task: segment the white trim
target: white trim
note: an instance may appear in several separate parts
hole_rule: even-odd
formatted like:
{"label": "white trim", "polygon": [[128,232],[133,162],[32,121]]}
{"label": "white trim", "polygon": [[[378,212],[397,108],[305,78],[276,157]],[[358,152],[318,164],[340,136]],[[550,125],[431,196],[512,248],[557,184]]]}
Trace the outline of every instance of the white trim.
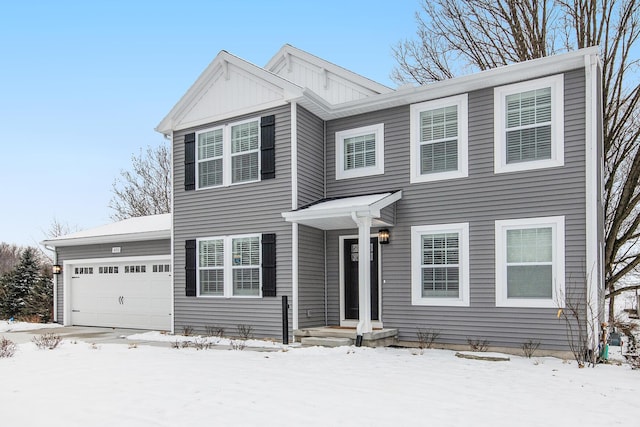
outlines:
{"label": "white trim", "polygon": [[[597,58],[594,54],[593,56],[585,56],[585,72],[586,76],[585,111],[585,168],[586,236],[586,256],[585,277],[587,289],[587,297],[591,312],[589,316],[605,315],[599,312],[599,291],[602,285],[603,275],[603,267],[600,256],[600,233],[598,221],[600,208],[599,201],[602,189],[600,185],[601,173],[598,142],[602,136],[602,131],[598,125],[598,117],[602,117],[601,105],[599,95],[600,91],[598,86],[599,64]],[[599,330],[598,316],[591,324],[592,328],[588,330],[589,342],[597,345],[599,340],[594,338],[598,336]]]}
{"label": "white trim", "polygon": [[[410,183],[429,182],[442,180],[468,177],[468,94],[464,94],[446,98],[414,104],[410,105]],[[420,148],[423,144],[421,140],[420,123],[420,113],[431,110],[452,106],[457,106],[457,121],[458,125],[457,148],[457,154],[458,168],[454,171],[435,172],[426,174],[420,174],[420,168],[421,159],[420,152]]]}
{"label": "white trim", "polygon": [[[78,259],[63,260],[63,325],[67,326],[71,324],[71,303],[72,299],[71,284],[73,273],[71,266],[85,264],[112,263],[137,262],[144,261],[163,261],[168,260],[171,264],[171,255],[157,255],[153,256],[140,256],[118,257]],[[171,273],[173,277],[173,268]]]}
{"label": "white trim", "polygon": [[[292,315],[292,326],[293,330],[298,329],[299,319],[299,304],[298,300],[299,290],[299,246],[299,232],[297,223],[292,223],[292,293],[291,297]],[[291,201],[292,211],[298,208],[298,161],[297,126],[297,104],[294,102],[291,103]]]}
{"label": "white trim", "polygon": [[[469,250],[469,223],[453,223],[451,224],[444,224],[413,226],[411,228],[411,295],[412,305],[419,306],[448,306],[467,307],[470,305]],[[422,236],[426,234],[438,234],[441,233],[457,233],[459,236],[459,294],[458,298],[448,298],[422,297],[422,253],[421,249],[422,245]]]}
{"label": "white trim", "polygon": [[[250,234],[215,236],[205,237],[196,239],[196,298],[227,299],[262,299],[262,235],[258,233],[252,233]],[[233,295],[233,254],[232,245],[234,239],[247,238],[254,238],[258,237],[259,253],[259,258],[257,266],[251,268],[258,268],[259,272],[259,290],[258,295]],[[223,295],[200,295],[200,241],[210,241],[212,240],[223,240],[223,270],[224,274]]]}
{"label": "white trim", "polygon": [[[564,166],[564,77],[561,73],[556,75],[494,88],[494,169],[496,174]],[[529,161],[507,164],[506,153],[506,130],[505,126],[506,96],[547,87],[551,88],[551,159]]]}
{"label": "white trim", "polygon": [[[261,181],[261,121],[261,117],[250,118],[232,122],[200,130],[195,133],[195,165],[196,191],[201,190],[247,184]],[[199,163],[212,159],[199,159],[198,135],[217,130],[222,128],[223,134],[223,139],[222,143],[223,149],[222,159],[223,167],[223,178],[221,184],[211,186],[201,187],[199,177]],[[258,148],[240,153],[232,153],[232,127],[257,121],[258,131],[257,135],[258,139]],[[244,181],[233,183],[232,166],[232,159],[236,156],[253,152],[257,152],[257,180]]]}
{"label": "white trim", "polygon": [[[175,333],[175,276],[174,272],[175,270],[175,253],[174,249],[175,239],[175,231],[173,225],[173,215],[171,215],[170,234],[170,256],[172,292],[171,293],[171,334]],[[170,179],[170,183],[172,191],[170,191],[171,212],[175,212],[174,203],[174,197],[175,193],[173,183],[174,185],[174,157],[173,152],[174,148],[174,132],[171,132],[170,142],[171,140],[170,151],[170,164],[171,170]]]}
{"label": "white trim", "polygon": [[[336,180],[375,175],[384,174],[384,123],[372,125],[335,132],[335,156]],[[363,167],[347,170],[344,169],[345,165],[344,150],[344,139],[373,134],[375,139],[375,150],[376,162],[374,166]]]}
{"label": "white trim", "polygon": [[[345,306],[344,301],[345,293],[344,270],[344,240],[349,239],[358,239],[359,235],[339,235],[339,296],[340,322],[340,326],[345,327],[356,327],[359,320],[345,319]],[[378,320],[372,320],[372,324],[373,328],[383,328],[382,309],[382,253],[380,244],[378,241]]]}
{"label": "white trim", "polygon": [[[496,282],[495,287],[497,307],[527,307],[550,308],[564,308],[565,294],[565,216],[552,216],[550,217],[543,217],[503,220],[495,220],[495,272]],[[552,298],[507,298],[506,238],[506,230],[538,228],[551,226],[552,232]]]}

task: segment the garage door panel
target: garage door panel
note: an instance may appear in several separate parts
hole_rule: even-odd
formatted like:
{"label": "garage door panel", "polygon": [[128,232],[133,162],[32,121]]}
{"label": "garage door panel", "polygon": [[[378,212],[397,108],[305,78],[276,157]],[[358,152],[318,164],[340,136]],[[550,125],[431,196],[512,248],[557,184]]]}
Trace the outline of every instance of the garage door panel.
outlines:
{"label": "garage door panel", "polygon": [[73,274],[71,284],[71,323],[77,325],[169,330],[171,326],[171,297],[172,287],[168,264],[165,271],[164,264],[160,273],[152,262],[120,263],[111,261],[107,264],[92,264],[73,266],[75,272],[84,274]]}

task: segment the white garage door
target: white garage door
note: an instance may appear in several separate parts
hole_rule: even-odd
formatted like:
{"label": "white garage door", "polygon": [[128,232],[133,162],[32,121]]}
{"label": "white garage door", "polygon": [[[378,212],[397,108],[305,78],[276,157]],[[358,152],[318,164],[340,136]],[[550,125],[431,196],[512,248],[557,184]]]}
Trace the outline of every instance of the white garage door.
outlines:
{"label": "white garage door", "polygon": [[77,264],[72,266],[71,290],[71,324],[76,325],[162,330],[171,330],[171,277],[169,261],[165,261],[115,262],[105,263]]}

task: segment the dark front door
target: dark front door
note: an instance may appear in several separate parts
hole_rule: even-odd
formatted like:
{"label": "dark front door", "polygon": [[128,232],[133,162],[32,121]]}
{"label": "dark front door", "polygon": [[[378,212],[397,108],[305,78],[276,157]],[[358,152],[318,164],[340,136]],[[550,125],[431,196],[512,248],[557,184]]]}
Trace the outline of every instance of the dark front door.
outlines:
{"label": "dark front door", "polygon": [[[358,239],[344,239],[343,256],[344,254],[344,305],[345,309],[344,318],[350,320],[358,320],[359,316],[359,294],[358,290],[359,272],[359,250]],[[371,312],[372,320],[379,320],[378,287],[378,245],[377,238],[371,238],[371,257],[370,261],[371,279]]]}

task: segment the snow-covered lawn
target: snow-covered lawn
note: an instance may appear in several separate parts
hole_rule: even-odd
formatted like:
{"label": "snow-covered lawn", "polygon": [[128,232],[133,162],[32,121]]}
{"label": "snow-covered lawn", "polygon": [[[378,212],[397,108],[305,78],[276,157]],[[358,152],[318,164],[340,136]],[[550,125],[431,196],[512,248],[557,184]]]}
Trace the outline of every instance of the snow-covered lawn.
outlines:
{"label": "snow-covered lawn", "polygon": [[51,324],[31,323],[5,320],[0,320],[0,333],[5,332],[13,331],[14,332],[21,331],[36,330],[50,328],[58,328],[62,325],[53,323]]}
{"label": "snow-covered lawn", "polygon": [[638,425],[637,397],[640,390],[640,373],[626,366],[600,365],[594,369],[578,369],[575,364],[552,358],[527,359],[511,356],[510,362],[489,362],[456,358],[451,351],[429,350],[420,355],[417,350],[402,349],[336,348],[299,348],[268,352],[249,351],[178,349],[142,345],[132,348],[125,344],[107,344],[96,346],[82,342],[64,341],[56,350],[37,350],[33,343],[22,344],[13,358],[0,359],[0,426],[190,426],[342,426],[565,426]]}

